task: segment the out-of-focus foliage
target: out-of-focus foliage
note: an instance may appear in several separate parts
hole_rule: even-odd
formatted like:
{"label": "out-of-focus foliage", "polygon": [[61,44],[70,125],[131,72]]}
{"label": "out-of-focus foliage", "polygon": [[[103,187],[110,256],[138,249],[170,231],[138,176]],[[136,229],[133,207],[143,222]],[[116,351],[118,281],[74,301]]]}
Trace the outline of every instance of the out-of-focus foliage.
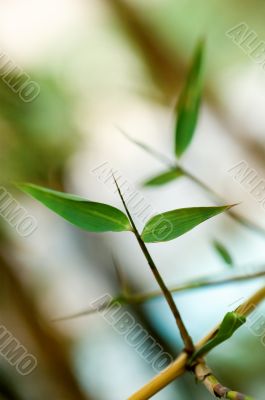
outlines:
{"label": "out-of-focus foliage", "polygon": [[204,44],[203,40],[199,42],[194,52],[192,63],[178,101],[177,110],[178,115],[177,118],[175,142],[175,151],[177,156],[180,157],[188,147],[192,140],[196,126],[201,102],[203,85]]}
{"label": "out-of-focus foliage", "polygon": [[218,255],[229,267],[233,267],[234,262],[232,257],[230,253],[226,247],[220,242],[216,240],[213,241],[213,246],[215,250]]}
{"label": "out-of-focus foliage", "polygon": [[181,177],[182,175],[183,177],[183,173],[181,169],[182,168],[177,168],[162,173],[153,177],[149,179],[144,182],[144,186],[158,186],[163,185]]}
{"label": "out-of-focus foliage", "polygon": [[30,103],[24,103],[22,99],[7,86],[6,83],[0,80],[0,127],[1,131],[0,140],[1,151],[0,160],[0,180],[4,185],[8,185],[14,180],[28,180],[44,182],[56,182],[61,175],[64,163],[76,147],[78,141],[77,130],[73,123],[74,107],[74,103],[71,94],[51,77],[42,75],[33,77],[40,86],[41,90],[40,95]]}

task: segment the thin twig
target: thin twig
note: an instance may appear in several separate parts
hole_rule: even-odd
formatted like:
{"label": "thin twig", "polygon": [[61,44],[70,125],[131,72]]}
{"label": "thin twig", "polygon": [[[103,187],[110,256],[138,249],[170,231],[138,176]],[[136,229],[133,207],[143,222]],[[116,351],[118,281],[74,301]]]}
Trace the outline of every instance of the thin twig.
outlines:
{"label": "thin twig", "polygon": [[141,142],[135,139],[124,130],[120,127],[116,125],[116,127],[125,138],[142,149],[150,154],[155,158],[165,165],[170,168],[175,168],[175,162],[174,162],[168,157],[162,153],[155,149],[150,147],[144,143]]}
{"label": "thin twig", "polygon": [[[212,287],[219,286],[227,284],[260,278],[265,276],[265,269],[260,271],[252,274],[247,274],[237,275],[230,277],[219,279],[213,279],[203,280],[199,281],[195,280],[170,288],[169,289],[171,293],[175,293],[187,290],[191,290],[203,288],[208,287]],[[131,294],[123,290],[121,297],[120,295],[114,298],[112,302],[108,305],[104,306],[104,310],[105,309],[111,306],[115,302],[121,302],[124,304],[140,304],[153,299],[163,296],[163,293],[160,291],[155,291],[147,293],[139,294]],[[78,313],[58,318],[52,321],[62,321],[93,314],[98,311],[93,308],[89,308]]]}
{"label": "thin twig", "polygon": [[[225,200],[224,198],[217,193],[210,187],[205,183],[198,178],[193,174],[186,169],[185,169],[181,167],[182,169],[183,174],[205,191],[213,198],[213,200],[220,202],[224,202]],[[229,210],[227,212],[230,216],[232,218],[239,223],[245,227],[251,230],[263,235],[265,234],[265,229],[257,225],[243,216],[240,215],[233,211]]]}
{"label": "thin twig", "polygon": [[[197,177],[185,168],[175,162],[173,165],[166,156],[157,151],[148,145],[134,139],[129,135],[124,133],[124,131],[120,129],[126,138],[134,144],[141,148],[149,154],[161,162],[168,167],[177,169],[181,169],[184,176],[185,176],[195,183],[202,189],[208,193],[213,199],[216,202],[224,202],[225,200],[210,187],[204,182]],[[251,221],[244,217],[238,214],[233,211],[227,211],[231,218],[232,218],[243,226],[251,230],[260,234],[265,235],[265,229],[257,225]]]}
{"label": "thin twig", "polygon": [[117,278],[117,280],[120,286],[121,290],[121,294],[126,298],[130,296],[129,293],[129,289],[128,284],[123,271],[119,264],[118,263],[115,257],[112,254],[112,258],[115,271]]}
{"label": "thin twig", "polygon": [[54,322],[58,322],[65,321],[73,319],[80,317],[91,315],[108,309],[109,308],[115,303],[118,301],[118,297],[113,298],[108,304],[102,306],[95,309],[94,307],[90,307],[90,308],[85,310],[71,315],[55,318],[51,321]]}
{"label": "thin twig", "polygon": [[[265,276],[265,269],[260,271],[252,274],[247,274],[237,275],[230,277],[223,278],[217,279],[210,279],[198,281],[199,280],[193,280],[189,282],[178,285],[169,289],[171,293],[175,293],[184,291],[188,290],[219,286],[232,283],[255,279]],[[140,303],[160,297],[163,294],[159,291],[154,291],[149,293],[139,294],[132,294],[125,298],[128,302],[136,303]]]}
{"label": "thin twig", "polygon": [[132,226],[135,235],[139,245],[146,259],[157,282],[170,308],[175,319],[176,323],[178,327],[183,341],[185,346],[185,351],[190,354],[194,351],[194,346],[191,338],[182,319],[181,315],[174,301],[173,297],[168,289],[153,260],[149,252],[138,231],[129,211],[119,187],[115,178],[113,174],[114,180],[120,197],[127,214]]}
{"label": "thin twig", "polygon": [[[174,380],[185,373],[186,369],[186,365],[188,360],[188,355],[184,352],[182,352],[175,361],[159,374],[155,376],[152,380],[145,385],[138,391],[128,398],[127,400],[147,400],[157,393],[169,384]],[[250,314],[255,308],[265,297],[265,287],[263,287],[253,294],[249,299],[236,309],[236,311],[239,315],[246,316]],[[218,325],[214,328],[204,337],[196,344],[196,350],[202,346],[215,336],[220,326]]]}

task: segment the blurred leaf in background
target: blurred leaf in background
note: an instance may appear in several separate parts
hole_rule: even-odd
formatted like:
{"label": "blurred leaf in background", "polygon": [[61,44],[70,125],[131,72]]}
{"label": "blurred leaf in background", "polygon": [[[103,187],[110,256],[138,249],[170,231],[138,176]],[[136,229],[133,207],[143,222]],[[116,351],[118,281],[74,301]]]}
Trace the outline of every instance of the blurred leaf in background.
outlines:
{"label": "blurred leaf in background", "polygon": [[75,109],[73,97],[67,88],[64,88],[50,76],[36,75],[34,78],[41,88],[41,94],[30,103],[24,103],[22,99],[15,93],[0,78],[0,125],[1,129],[0,142],[1,149],[0,162],[0,181],[5,185],[9,185],[10,181],[31,180],[42,182],[49,182],[58,183],[61,179],[63,167],[67,159],[78,146],[79,140],[76,127],[74,123],[74,111]]}

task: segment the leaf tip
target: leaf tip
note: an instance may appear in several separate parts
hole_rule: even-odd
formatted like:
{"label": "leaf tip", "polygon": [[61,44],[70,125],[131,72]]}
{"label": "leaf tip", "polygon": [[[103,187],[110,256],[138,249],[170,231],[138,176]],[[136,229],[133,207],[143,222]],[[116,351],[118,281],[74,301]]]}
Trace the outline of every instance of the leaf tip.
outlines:
{"label": "leaf tip", "polygon": [[241,202],[237,202],[239,203],[234,203],[230,205],[228,205],[226,206],[227,210],[228,210],[241,204]]}

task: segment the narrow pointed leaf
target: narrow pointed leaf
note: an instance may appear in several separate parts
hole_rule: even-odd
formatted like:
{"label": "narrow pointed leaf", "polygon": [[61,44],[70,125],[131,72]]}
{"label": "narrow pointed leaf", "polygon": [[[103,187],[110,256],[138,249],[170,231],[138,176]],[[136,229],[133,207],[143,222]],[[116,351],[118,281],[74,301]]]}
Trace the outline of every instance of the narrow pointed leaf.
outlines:
{"label": "narrow pointed leaf", "polygon": [[158,186],[163,185],[172,181],[179,178],[179,177],[183,176],[183,172],[181,168],[178,167],[178,168],[167,171],[154,177],[144,182],[144,186]]}
{"label": "narrow pointed leaf", "polygon": [[227,249],[223,244],[216,240],[215,239],[213,243],[214,249],[215,249],[217,253],[222,259],[229,267],[233,267],[234,264],[233,259],[231,255]]}
{"label": "narrow pointed leaf", "polygon": [[203,64],[204,42],[200,41],[197,45],[194,54],[191,66],[184,86],[180,95],[177,107],[177,118],[175,142],[175,151],[177,156],[180,157],[188,147],[192,140],[196,126],[199,112],[203,88]]}
{"label": "narrow pointed leaf", "polygon": [[144,241],[149,243],[169,241],[182,235],[195,227],[201,223],[227,210],[233,206],[210,207],[199,207],[178,209],[166,212],[155,216],[150,219],[145,226],[141,236]]}
{"label": "narrow pointed leaf", "polygon": [[190,364],[196,359],[204,355],[222,343],[230,338],[235,332],[239,328],[246,322],[246,317],[239,314],[235,312],[228,312],[225,316],[215,336],[211,339],[194,353],[189,362]]}
{"label": "narrow pointed leaf", "polygon": [[78,227],[91,232],[120,231],[130,231],[131,227],[130,223],[126,215],[118,209],[106,204],[89,201],[77,196],[52,190],[32,184],[18,184],[17,186],[23,191],[35,199],[39,201],[47,207],[71,223]]}

